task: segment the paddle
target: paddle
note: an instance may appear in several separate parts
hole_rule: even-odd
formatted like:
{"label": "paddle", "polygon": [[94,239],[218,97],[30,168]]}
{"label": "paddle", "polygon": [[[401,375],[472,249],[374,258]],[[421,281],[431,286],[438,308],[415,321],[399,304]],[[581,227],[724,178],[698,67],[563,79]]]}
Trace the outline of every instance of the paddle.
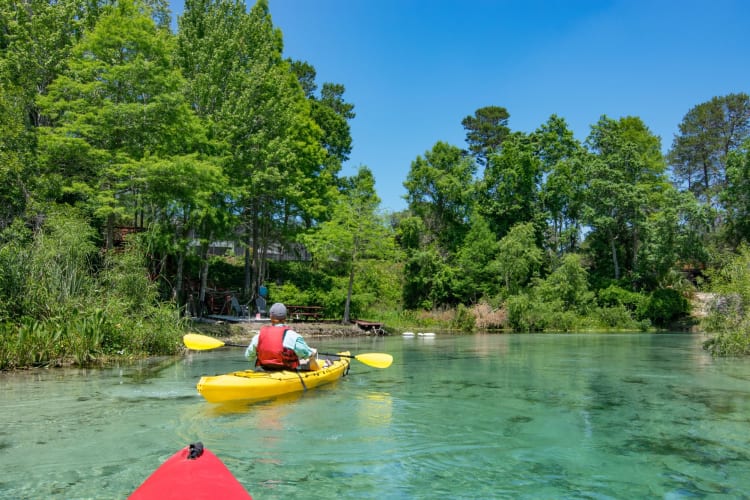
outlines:
{"label": "paddle", "polygon": [[[183,341],[186,347],[193,350],[209,350],[225,346],[230,347],[247,347],[246,345],[224,342],[212,337],[191,333],[189,333],[183,336]],[[348,355],[318,352],[318,354],[351,358],[355,359],[366,365],[378,368],[387,368],[392,364],[393,358],[391,355],[384,353],[365,353],[352,356]]]}

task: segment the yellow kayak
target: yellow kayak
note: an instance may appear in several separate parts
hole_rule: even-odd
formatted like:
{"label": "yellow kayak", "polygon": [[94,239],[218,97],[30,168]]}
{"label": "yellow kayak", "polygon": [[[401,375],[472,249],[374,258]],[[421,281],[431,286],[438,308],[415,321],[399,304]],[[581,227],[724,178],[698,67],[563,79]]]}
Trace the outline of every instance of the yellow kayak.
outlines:
{"label": "yellow kayak", "polygon": [[207,401],[215,403],[237,400],[261,400],[296,392],[305,391],[339,379],[348,373],[350,362],[350,352],[337,353],[341,356],[319,356],[319,362],[326,358],[332,363],[328,366],[314,371],[284,371],[266,372],[250,370],[239,371],[223,375],[201,377],[197,385],[197,390]]}

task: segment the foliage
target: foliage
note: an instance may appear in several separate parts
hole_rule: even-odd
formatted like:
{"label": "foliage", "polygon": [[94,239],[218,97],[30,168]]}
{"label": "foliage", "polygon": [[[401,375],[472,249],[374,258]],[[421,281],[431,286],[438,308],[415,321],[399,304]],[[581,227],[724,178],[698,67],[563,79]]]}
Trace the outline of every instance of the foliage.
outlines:
{"label": "foliage", "polygon": [[407,201],[411,212],[422,220],[425,229],[421,235],[420,244],[425,245],[435,242],[440,248],[450,252],[454,251],[463,239],[467,229],[466,221],[471,211],[473,199],[471,185],[476,166],[459,148],[439,141],[431,149],[415,159],[412,163],[404,185],[407,190]]}
{"label": "foliage", "polygon": [[0,322],[13,318],[18,318],[25,315],[23,298],[26,291],[27,279],[29,275],[29,270],[32,234],[30,230],[26,228],[21,219],[15,219],[11,225],[0,232]]}
{"label": "foliage", "polygon": [[649,321],[640,322],[634,318],[634,312],[622,304],[617,304],[609,306],[596,308],[593,313],[597,326],[612,329],[634,330],[638,329],[643,330],[647,329],[649,325]]}
{"label": "foliage", "polygon": [[467,332],[473,332],[476,328],[476,319],[469,308],[460,303],[457,307],[455,316],[451,324],[451,327],[460,331]]}
{"label": "foliage", "polygon": [[493,231],[501,238],[505,237],[513,226],[535,222],[540,215],[538,187],[542,177],[542,163],[534,153],[532,144],[527,136],[520,133],[516,133],[504,141],[502,150],[489,156],[489,162],[477,187],[478,210],[488,221]]}
{"label": "foliage", "polygon": [[[748,238],[750,104],[745,92],[715,97],[688,110],[666,159],[659,140],[639,117],[599,118],[584,144],[575,139],[564,118],[554,115],[530,134],[510,130],[508,109],[485,105],[461,121],[466,133],[465,147],[439,142],[412,162],[405,180],[407,211],[381,215],[372,172],[365,168],[349,179],[338,174],[353,149],[349,123],[356,115],[341,83],[317,83],[315,67],[306,62],[284,60],[282,32],[273,25],[268,0],[259,0],[250,8],[235,0],[187,0],[175,35],[168,29],[169,17],[162,0],[103,2],[30,0],[0,3],[0,361],[0,367],[97,362],[110,357],[178,351],[182,294],[192,286],[241,289],[243,300],[252,301],[261,283],[269,284],[271,300],[323,306],[327,317],[377,316],[395,324],[469,330],[473,324],[524,331],[567,331],[579,328],[645,329],[665,325],[687,311],[683,295],[707,283],[723,297],[705,326],[718,334],[713,353],[745,352],[741,346],[747,327],[742,245]],[[236,256],[209,256],[209,248],[216,240],[236,240],[246,251],[241,264]],[[114,245],[118,226],[136,227],[139,237],[122,246]]]}
{"label": "foliage", "polygon": [[476,158],[478,163],[486,166],[490,155],[499,151],[504,141],[511,133],[508,123],[510,115],[506,108],[498,106],[487,106],[476,110],[473,116],[466,116],[461,123],[466,131],[466,141],[471,152]]}
{"label": "foliage", "polygon": [[719,201],[721,191],[727,186],[727,155],[741,145],[750,132],[750,96],[744,93],[737,93],[713,98],[690,109],[679,125],[679,133],[675,137],[668,157],[677,181],[709,207]]}
{"label": "foliage", "polygon": [[583,314],[587,313],[594,302],[594,293],[589,290],[586,270],[583,266],[581,255],[569,253],[564,256],[558,267],[543,280],[539,280],[535,287],[536,292],[541,299],[551,302],[560,300],[563,310],[577,312]]}
{"label": "foliage", "polygon": [[357,175],[348,180],[343,193],[334,205],[329,221],[324,222],[317,228],[300,238],[312,255],[317,265],[342,269],[348,278],[348,282],[341,296],[343,308],[343,322],[349,322],[355,282],[360,274],[367,273],[371,262],[392,260],[396,253],[394,237],[390,229],[378,215],[376,211],[380,201],[374,190],[375,181],[370,170],[361,166]]}
{"label": "foliage", "polygon": [[27,270],[22,294],[15,299],[23,302],[23,315],[38,318],[50,318],[66,314],[68,311],[82,309],[96,296],[96,286],[92,273],[97,255],[97,248],[94,244],[94,230],[84,219],[80,218],[75,210],[62,210],[50,213],[42,228],[35,234],[28,257]]}
{"label": "foliage", "polygon": [[451,286],[454,281],[454,270],[441,256],[433,245],[424,249],[411,252],[407,258],[404,267],[403,301],[406,308],[417,308],[429,310],[434,309],[453,300]]}
{"label": "foliage", "polygon": [[510,294],[516,294],[537,274],[543,261],[543,255],[541,249],[536,246],[535,229],[531,223],[519,223],[511,228],[507,235],[499,243],[498,259],[500,263],[500,273],[505,287]]}
{"label": "foliage", "polygon": [[712,291],[718,294],[719,298],[712,306],[708,315],[704,320],[703,325],[706,331],[715,335],[703,345],[713,354],[719,356],[733,356],[750,354],[750,247],[742,244],[737,255],[729,255],[722,267],[709,273],[712,281]]}
{"label": "foliage", "polygon": [[[33,237],[24,266],[8,266],[9,275],[16,276],[11,284],[22,291],[14,300],[21,303],[20,308],[6,310],[7,316],[0,326],[5,344],[0,356],[0,369],[15,368],[30,365],[58,365],[72,362],[81,365],[102,361],[114,355],[173,354],[179,350],[182,327],[175,308],[168,304],[158,302],[155,285],[149,280],[143,252],[136,241],[120,251],[107,253],[103,262],[99,261],[97,247],[92,244],[93,230],[75,211],[52,212],[43,226]],[[18,249],[6,243],[0,250],[0,256],[13,258]],[[8,293],[7,281],[3,281],[3,293]]]}
{"label": "foliage", "polygon": [[656,289],[650,296],[642,316],[658,326],[663,327],[667,326],[672,322],[686,315],[689,311],[689,304],[686,298],[677,291],[673,289]]}
{"label": "foliage", "polygon": [[471,226],[455,257],[455,264],[457,271],[453,285],[456,295],[463,303],[475,303],[484,297],[493,297],[499,293],[499,287],[494,277],[500,274],[502,266],[499,260],[499,245],[485,218],[475,212],[471,218]]}
{"label": "foliage", "polygon": [[641,309],[643,304],[647,298],[641,294],[634,292],[613,284],[605,288],[599,290],[597,294],[598,303],[604,307],[622,307],[632,313]]}
{"label": "foliage", "polygon": [[729,242],[735,247],[742,243],[750,244],[750,140],[747,140],[741,148],[731,152],[727,160],[726,176],[727,180],[727,188],[722,193],[720,199],[726,208],[727,218],[727,234]]}

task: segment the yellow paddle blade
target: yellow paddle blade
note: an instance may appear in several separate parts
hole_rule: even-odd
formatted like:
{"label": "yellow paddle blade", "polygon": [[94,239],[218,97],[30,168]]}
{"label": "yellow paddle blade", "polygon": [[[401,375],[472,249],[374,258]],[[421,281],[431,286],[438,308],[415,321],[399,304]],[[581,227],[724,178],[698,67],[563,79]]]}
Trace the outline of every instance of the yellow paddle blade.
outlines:
{"label": "yellow paddle blade", "polygon": [[183,341],[186,347],[193,350],[206,350],[218,348],[224,346],[225,343],[217,339],[207,336],[191,333],[189,333],[183,336]]}
{"label": "yellow paddle blade", "polygon": [[382,353],[365,353],[354,356],[355,359],[361,362],[366,365],[378,368],[386,368],[390,366],[393,362],[393,358],[390,354]]}

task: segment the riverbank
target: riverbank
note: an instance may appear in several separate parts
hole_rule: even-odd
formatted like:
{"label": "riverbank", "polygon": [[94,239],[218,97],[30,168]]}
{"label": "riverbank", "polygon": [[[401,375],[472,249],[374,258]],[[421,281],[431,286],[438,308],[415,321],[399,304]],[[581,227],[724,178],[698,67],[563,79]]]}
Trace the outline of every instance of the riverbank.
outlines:
{"label": "riverbank", "polygon": [[[238,343],[248,342],[259,330],[264,323],[247,322],[235,323],[217,321],[215,322],[193,322],[190,329],[194,332],[213,336],[227,342]],[[288,324],[290,327],[305,338],[363,336],[374,335],[373,333],[363,330],[355,324],[344,324],[340,322],[314,322],[303,321]]]}

